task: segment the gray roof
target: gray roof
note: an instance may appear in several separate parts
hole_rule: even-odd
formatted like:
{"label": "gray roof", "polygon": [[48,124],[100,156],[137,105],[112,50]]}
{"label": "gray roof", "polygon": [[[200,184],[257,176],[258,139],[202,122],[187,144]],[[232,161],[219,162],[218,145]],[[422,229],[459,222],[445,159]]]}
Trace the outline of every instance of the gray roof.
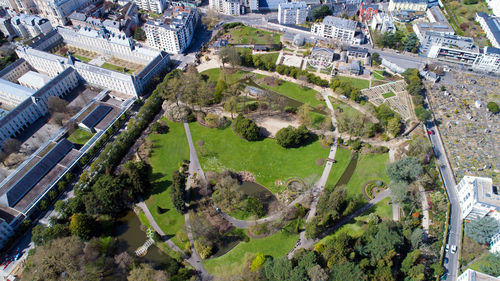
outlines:
{"label": "gray roof", "polygon": [[81,121],[81,123],[87,127],[87,128],[92,129],[112,110],[112,107],[100,104],[96,107],[96,108]]}
{"label": "gray roof", "polygon": [[355,52],[364,53],[368,54],[369,52],[367,48],[358,47],[354,46],[349,46],[347,50],[349,52]]}
{"label": "gray roof", "polygon": [[489,46],[485,47],[485,49],[486,53],[493,54],[495,54],[500,55],[500,50],[499,48],[491,47],[487,47]]}
{"label": "gray roof", "polygon": [[500,24],[499,19],[494,17],[490,16],[483,12],[477,13],[477,15],[481,17],[485,20],[485,22],[486,24],[490,30],[494,37],[496,41],[500,43]]}
{"label": "gray roof", "polygon": [[6,92],[13,95],[17,96],[18,98],[23,100],[28,98],[36,92],[36,90],[8,81],[9,80],[0,79],[0,88],[2,92]]}
{"label": "gray roof", "polygon": [[341,18],[338,17],[328,16],[323,19],[323,24],[328,25],[335,26],[339,28],[350,30],[356,30],[357,24],[357,22]]}
{"label": "gray roof", "polygon": [[426,4],[429,2],[426,0],[391,0],[392,2],[397,3],[407,3],[422,4]]}
{"label": "gray roof", "polygon": [[325,48],[313,47],[311,51],[311,53],[318,52],[327,52],[333,54],[334,54],[334,50],[327,48]]}
{"label": "gray roof", "polygon": [[436,18],[437,22],[448,22],[446,18],[439,7],[440,6],[434,6],[430,8],[429,9],[429,10],[434,17]]}
{"label": "gray roof", "polygon": [[290,9],[305,8],[307,7],[306,2],[301,1],[299,2],[294,2],[280,3],[279,6],[282,9]]}
{"label": "gray roof", "polygon": [[71,20],[85,21],[87,17],[85,14],[78,12],[76,12],[76,11],[72,13],[67,17]]}

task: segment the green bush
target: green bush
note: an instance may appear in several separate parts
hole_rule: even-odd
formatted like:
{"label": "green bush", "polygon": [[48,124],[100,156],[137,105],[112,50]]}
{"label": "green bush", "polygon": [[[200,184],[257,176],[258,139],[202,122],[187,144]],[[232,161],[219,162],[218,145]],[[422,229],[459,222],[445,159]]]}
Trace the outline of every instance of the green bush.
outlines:
{"label": "green bush", "polygon": [[288,148],[301,146],[305,142],[306,142],[309,137],[309,132],[305,126],[303,124],[297,128],[290,126],[281,129],[277,132],[276,137],[277,143],[283,147]]}
{"label": "green bush", "polygon": [[498,104],[494,102],[488,102],[487,107],[489,111],[495,114],[499,112],[500,110]]}
{"label": "green bush", "polygon": [[239,114],[235,120],[234,123],[234,131],[240,136],[249,141],[254,141],[259,139],[259,128],[254,121],[251,120],[247,118],[243,117],[243,115]]}

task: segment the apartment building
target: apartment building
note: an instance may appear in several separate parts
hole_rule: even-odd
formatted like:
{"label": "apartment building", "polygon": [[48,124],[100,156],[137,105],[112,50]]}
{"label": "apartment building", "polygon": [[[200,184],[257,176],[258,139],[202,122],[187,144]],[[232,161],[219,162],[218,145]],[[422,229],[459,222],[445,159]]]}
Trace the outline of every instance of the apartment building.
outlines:
{"label": "apartment building", "polygon": [[465,271],[459,276],[458,277],[457,281],[500,281],[500,278],[499,278],[482,273],[471,269],[468,269]]}
{"label": "apartment building", "polygon": [[389,12],[402,10],[417,11],[426,11],[426,10],[428,6],[428,1],[426,0],[390,0],[388,8]]}
{"label": "apartment building", "polygon": [[481,218],[487,215],[495,217],[496,219],[500,221],[500,193],[493,188],[492,179],[483,177],[464,176],[463,178],[456,187],[458,195],[459,202],[461,209],[461,215],[464,220],[469,220]]}
{"label": "apartment building", "polygon": [[68,16],[74,11],[83,6],[91,3],[96,1],[74,0],[35,0],[35,3],[38,9],[38,16],[46,18],[51,22],[52,26],[63,26],[68,23]]}
{"label": "apartment building", "polygon": [[12,17],[10,21],[12,28],[17,36],[27,39],[35,37],[41,34],[46,34],[53,30],[52,26],[49,20],[44,18],[41,18],[35,15],[27,15],[22,13]]}
{"label": "apartment building", "polygon": [[290,2],[288,3],[280,3],[278,9],[278,22],[281,24],[301,24],[306,22],[309,11],[306,2]]}
{"label": "apartment building", "polygon": [[424,35],[420,43],[419,48],[419,52],[425,56],[427,56],[432,46],[438,45],[439,46],[444,46],[451,47],[462,50],[477,51],[477,47],[474,44],[473,38],[447,34],[438,32],[428,31]]}
{"label": "apartment building", "polygon": [[245,13],[245,8],[242,4],[240,0],[209,0],[209,7],[220,13],[227,15],[231,15],[235,16],[240,15]]}
{"label": "apartment building", "polygon": [[479,21],[479,23],[486,34],[487,37],[491,43],[495,48],[500,48],[500,20],[498,17],[494,17],[487,14],[483,12],[479,12],[481,13],[477,13],[475,18],[478,23]]}
{"label": "apartment building", "polygon": [[172,54],[176,54],[183,53],[190,44],[199,21],[199,17],[196,9],[184,8],[180,8],[173,12],[173,18],[162,18],[161,20],[153,21],[149,21],[143,26],[146,34],[146,44],[151,47]]}
{"label": "apartment building", "polygon": [[395,33],[396,29],[393,19],[388,15],[384,13],[376,13],[372,18],[371,22],[371,26],[372,30],[376,30],[380,31],[381,34],[388,32]]}
{"label": "apartment building", "polygon": [[279,7],[279,4],[289,2],[286,0],[249,0],[249,6],[250,10],[255,12],[260,11],[277,11]]}
{"label": "apartment building", "polygon": [[346,42],[352,44],[361,44],[363,39],[359,36],[356,36],[357,22],[337,17],[328,16],[323,19],[322,23],[315,23],[311,28],[311,33],[318,36],[324,37]]}
{"label": "apartment building", "polygon": [[154,13],[161,14],[167,8],[167,4],[165,0],[134,0],[134,2],[138,7],[140,10],[153,12]]}

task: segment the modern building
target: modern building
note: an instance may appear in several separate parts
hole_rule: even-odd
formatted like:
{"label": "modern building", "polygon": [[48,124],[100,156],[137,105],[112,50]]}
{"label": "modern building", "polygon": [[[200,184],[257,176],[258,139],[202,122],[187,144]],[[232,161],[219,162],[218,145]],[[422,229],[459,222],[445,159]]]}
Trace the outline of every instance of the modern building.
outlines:
{"label": "modern building", "polygon": [[414,11],[424,11],[427,9],[428,5],[428,1],[426,0],[390,0],[388,8],[389,11],[405,10]]}
{"label": "modern building", "polygon": [[500,193],[493,186],[491,178],[467,176],[464,176],[463,178],[456,187],[458,195],[459,202],[461,209],[461,217],[465,220],[469,220],[481,218],[487,215],[495,217],[496,219],[500,221]]}
{"label": "modern building", "polygon": [[432,46],[443,46],[450,47],[463,50],[477,51],[477,47],[474,44],[473,38],[460,36],[428,31],[424,35],[420,43],[419,48],[419,52],[425,56],[427,56]]}
{"label": "modern building", "polygon": [[161,20],[153,21],[149,21],[143,26],[146,34],[146,44],[151,47],[172,54],[176,54],[183,53],[190,44],[198,24],[199,18],[196,9],[186,8],[181,8],[174,11],[173,18],[162,18]]}
{"label": "modern building", "polygon": [[479,21],[479,23],[486,34],[487,37],[491,43],[495,48],[500,48],[500,20],[498,17],[494,17],[487,14],[483,12],[479,12],[481,13],[477,13],[475,18],[478,23]]}
{"label": "modern building", "polygon": [[499,232],[492,237],[490,241],[490,252],[500,254],[500,232]]}
{"label": "modern building", "polygon": [[434,23],[418,23],[413,25],[413,29],[415,33],[421,42],[424,38],[426,33],[428,32],[439,33],[445,35],[454,35],[455,33],[454,29],[449,25],[449,23],[436,22]]}
{"label": "modern building", "polygon": [[495,277],[476,271],[471,269],[467,269],[466,271],[459,276],[458,277],[457,281],[500,281],[500,278]]}
{"label": "modern building", "polygon": [[335,54],[334,50],[326,48],[313,47],[311,51],[310,58],[311,59],[317,61],[328,63],[329,63],[333,62]]}
{"label": "modern building", "polygon": [[431,23],[436,22],[448,22],[445,16],[439,6],[434,6],[427,9],[426,14],[426,16]]}
{"label": "modern building", "polygon": [[500,49],[491,47],[484,47],[483,49],[471,50],[464,50],[441,45],[433,45],[427,53],[427,57],[434,58],[448,62],[457,63],[472,70],[487,73],[493,73],[500,74]]}
{"label": "modern building", "polygon": [[311,29],[311,33],[318,36],[329,38],[345,42],[351,44],[361,44],[362,39],[355,36],[357,28],[357,22],[341,18],[330,16],[326,16],[321,23],[316,23],[312,25]]}
{"label": "modern building", "polygon": [[393,19],[388,15],[384,13],[377,13],[372,18],[371,22],[371,26],[372,30],[376,30],[383,34],[387,32],[395,33],[396,29]]}
{"label": "modern building", "polygon": [[245,13],[245,6],[243,5],[242,4],[240,0],[209,0],[209,7],[220,13],[227,15],[234,15],[232,16],[240,15]]}
{"label": "modern building", "polygon": [[13,16],[10,21],[11,25],[17,36],[28,39],[35,37],[41,34],[46,34],[53,30],[51,23],[47,19],[39,17],[35,15],[28,15],[21,13],[21,14]]}
{"label": "modern building", "polygon": [[254,12],[261,11],[277,11],[280,3],[286,3],[289,1],[285,0],[249,0],[249,6],[250,10]]}
{"label": "modern building", "polygon": [[165,0],[134,0],[134,2],[141,10],[153,12],[159,14],[163,13],[163,11],[167,8],[167,4]]}
{"label": "modern building", "polygon": [[309,9],[305,2],[298,2],[280,3],[278,9],[278,22],[281,24],[301,24],[305,22],[309,13]]}
{"label": "modern building", "polygon": [[57,26],[63,26],[68,23],[68,16],[74,11],[85,5],[89,4],[97,0],[90,1],[90,2],[83,0],[34,0],[36,5],[38,9],[38,16],[48,19],[54,27]]}

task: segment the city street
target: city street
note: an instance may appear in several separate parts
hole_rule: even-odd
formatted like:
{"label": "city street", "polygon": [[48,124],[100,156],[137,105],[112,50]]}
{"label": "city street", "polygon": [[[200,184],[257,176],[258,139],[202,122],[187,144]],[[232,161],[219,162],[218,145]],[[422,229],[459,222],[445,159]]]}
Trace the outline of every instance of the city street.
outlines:
{"label": "city street", "polygon": [[451,253],[451,251],[446,251],[445,256],[448,260],[448,263],[444,265],[448,274],[447,280],[456,280],[458,271],[461,236],[461,213],[456,190],[456,183],[449,164],[445,150],[437,127],[434,122],[429,122],[428,130],[433,130],[437,133],[430,135],[430,139],[433,146],[434,152],[437,159],[442,178],[448,195],[449,201],[451,205],[450,212],[449,230],[448,234],[447,243],[451,249],[452,245],[456,245],[457,249],[457,253]]}

